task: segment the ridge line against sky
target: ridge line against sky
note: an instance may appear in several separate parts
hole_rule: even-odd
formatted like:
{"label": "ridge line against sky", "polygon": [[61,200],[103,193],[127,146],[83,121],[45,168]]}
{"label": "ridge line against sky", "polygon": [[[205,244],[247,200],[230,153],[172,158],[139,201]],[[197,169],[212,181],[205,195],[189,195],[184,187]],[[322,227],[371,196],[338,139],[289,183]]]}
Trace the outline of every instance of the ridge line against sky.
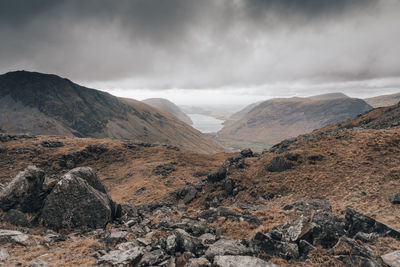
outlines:
{"label": "ridge line against sky", "polygon": [[249,102],[258,97],[302,96],[339,91],[355,97],[365,97],[397,92],[400,87],[400,65],[398,45],[400,41],[400,0],[172,0],[167,1],[151,0],[122,0],[118,1],[102,0],[35,0],[5,0],[0,2],[0,32],[2,39],[0,46],[0,73],[21,69],[57,74],[87,86],[105,90],[118,95],[139,98],[174,95],[169,98],[179,104],[188,103],[193,100],[207,102],[211,94],[233,103],[240,101]]}

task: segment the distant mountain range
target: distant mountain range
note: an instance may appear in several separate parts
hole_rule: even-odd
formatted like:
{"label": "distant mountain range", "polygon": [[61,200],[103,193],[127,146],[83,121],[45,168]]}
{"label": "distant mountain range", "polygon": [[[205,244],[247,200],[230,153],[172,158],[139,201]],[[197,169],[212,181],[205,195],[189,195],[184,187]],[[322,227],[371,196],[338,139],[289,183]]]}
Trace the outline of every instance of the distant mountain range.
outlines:
{"label": "distant mountain range", "polygon": [[104,92],[84,87],[74,83],[67,79],[54,75],[23,71],[17,71],[0,75],[0,129],[5,132],[18,133],[23,133],[85,137],[123,139],[130,139],[144,142],[169,144],[190,150],[206,153],[216,153],[225,149],[219,144],[170,114],[133,99],[121,99]]}
{"label": "distant mountain range", "polygon": [[247,147],[257,150],[261,150],[269,147],[285,139],[302,134],[335,122],[346,120],[373,108],[363,100],[351,98],[341,93],[336,93],[303,98],[296,97],[290,98],[272,99],[251,105],[231,116],[232,120],[226,121],[222,130],[218,132],[217,139],[224,145],[231,148],[236,149]]}
{"label": "distant mountain range", "polygon": [[142,102],[159,109],[170,113],[176,117],[180,120],[190,125],[194,124],[193,123],[189,116],[184,113],[179,107],[172,102],[166,99],[162,98],[151,98],[143,100],[142,101]]}

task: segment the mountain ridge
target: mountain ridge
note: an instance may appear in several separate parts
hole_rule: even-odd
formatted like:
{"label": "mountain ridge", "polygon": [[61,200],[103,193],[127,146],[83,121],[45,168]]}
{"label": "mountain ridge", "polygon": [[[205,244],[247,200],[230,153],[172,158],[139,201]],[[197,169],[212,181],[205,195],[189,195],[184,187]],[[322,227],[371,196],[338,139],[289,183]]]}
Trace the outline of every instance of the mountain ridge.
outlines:
{"label": "mountain ridge", "polygon": [[145,142],[156,143],[164,143],[195,151],[207,153],[215,153],[225,150],[222,146],[176,118],[170,114],[152,107],[139,101],[132,100],[127,103],[108,93],[78,85],[67,79],[51,74],[44,74],[35,72],[17,71],[0,75],[0,104],[0,129],[7,132],[41,134],[55,134],[67,136],[140,140]]}
{"label": "mountain ridge", "polygon": [[248,146],[256,150],[262,150],[277,143],[281,140],[314,130],[335,122],[346,120],[373,108],[361,99],[343,97],[335,98],[318,96],[316,99],[311,97],[305,98],[296,97],[290,98],[279,98],[267,100],[260,103],[247,109],[247,113],[239,112],[239,120],[227,121],[222,130],[219,131],[217,139],[226,146],[236,149]]}

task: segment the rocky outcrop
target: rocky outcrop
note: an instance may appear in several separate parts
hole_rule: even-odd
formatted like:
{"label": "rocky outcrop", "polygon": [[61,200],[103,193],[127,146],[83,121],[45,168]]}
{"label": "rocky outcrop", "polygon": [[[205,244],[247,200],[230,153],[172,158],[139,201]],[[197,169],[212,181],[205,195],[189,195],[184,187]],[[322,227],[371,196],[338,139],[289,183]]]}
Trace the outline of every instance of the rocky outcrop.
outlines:
{"label": "rocky outcrop", "polygon": [[41,212],[41,222],[48,227],[56,229],[67,228],[71,228],[84,226],[94,228],[104,228],[106,224],[112,220],[112,202],[104,186],[100,181],[97,176],[91,168],[77,168],[65,174],[55,186],[45,200],[43,208]]}

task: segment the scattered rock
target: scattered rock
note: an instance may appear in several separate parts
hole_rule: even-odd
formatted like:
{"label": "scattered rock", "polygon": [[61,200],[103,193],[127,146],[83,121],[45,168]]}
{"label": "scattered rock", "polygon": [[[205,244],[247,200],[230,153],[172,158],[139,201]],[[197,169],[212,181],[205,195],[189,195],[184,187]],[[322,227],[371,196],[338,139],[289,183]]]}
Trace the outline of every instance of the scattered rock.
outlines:
{"label": "scattered rock", "polygon": [[275,156],[267,167],[267,170],[271,172],[282,172],[292,168],[292,164],[287,161],[284,156],[277,156],[276,158]]}
{"label": "scattered rock", "polygon": [[147,188],[148,187],[144,186],[142,187],[141,187],[135,191],[135,195],[141,195],[143,191],[147,190]]}
{"label": "scattered rock", "polygon": [[65,146],[64,145],[62,142],[55,140],[45,140],[43,141],[39,144],[43,147],[53,148]]}
{"label": "scattered rock", "polygon": [[252,247],[256,253],[266,253],[272,256],[277,256],[288,260],[295,259],[299,258],[299,250],[297,244],[277,240],[271,237],[271,234],[267,234],[265,235],[259,232],[258,231],[250,241]]}
{"label": "scattered rock", "polygon": [[9,255],[8,251],[4,248],[0,248],[0,260],[6,260],[9,256]]}
{"label": "scattered rock", "polygon": [[39,210],[42,206],[44,197],[45,197],[45,192],[43,192],[44,172],[40,169],[33,166],[29,166],[23,171],[18,174],[7,186],[0,194],[0,206],[2,210],[7,211],[11,209],[17,209],[23,212],[35,212]]}
{"label": "scattered rock", "polygon": [[215,256],[232,255],[251,255],[251,249],[242,244],[240,241],[231,239],[221,239],[209,246],[205,253],[206,258],[210,260],[211,261],[213,260]]}
{"label": "scattered rock", "polygon": [[210,182],[217,182],[221,181],[226,178],[227,173],[227,169],[225,165],[224,165],[220,167],[217,172],[212,173],[208,174],[207,179]]}
{"label": "scattered rock", "polygon": [[126,250],[122,249],[113,250],[102,256],[98,259],[97,264],[101,266],[136,266],[136,264],[138,264],[145,252],[145,249],[141,247],[134,247]]}
{"label": "scattered rock", "polygon": [[209,245],[215,242],[216,240],[216,236],[210,233],[204,233],[206,234],[202,234],[199,238],[200,242],[204,245]]}
{"label": "scattered rock", "polygon": [[20,242],[28,239],[28,236],[19,231],[9,230],[0,229],[0,244],[3,243],[10,243],[8,242],[20,243]]}
{"label": "scattered rock", "polygon": [[104,241],[109,245],[114,246],[119,243],[125,242],[127,241],[126,236],[127,238],[128,232],[126,231],[121,231],[114,229],[113,229],[105,236]]}
{"label": "scattered rock", "polygon": [[201,257],[199,258],[195,258],[189,259],[188,263],[187,263],[186,267],[211,267],[211,263],[205,257]]}
{"label": "scattered rock", "polygon": [[312,155],[308,157],[308,160],[313,161],[322,161],[323,159],[323,155],[318,154],[316,155]]}
{"label": "scattered rock", "polygon": [[261,223],[257,216],[250,214],[239,213],[230,209],[226,207],[222,207],[215,208],[211,208],[200,213],[199,218],[202,218],[206,220],[210,223],[217,221],[220,217],[225,217],[233,221],[239,221],[243,220],[251,224],[260,225]]}
{"label": "scattered rock", "polygon": [[48,267],[49,265],[45,262],[39,259],[36,260],[27,267]]}
{"label": "scattered rock", "polygon": [[298,160],[300,155],[296,153],[297,154],[291,153],[287,153],[285,156],[286,159],[292,161],[296,161]]}
{"label": "scattered rock", "polygon": [[186,192],[186,193],[183,200],[185,205],[188,204],[194,200],[197,196],[197,189],[192,185],[190,185],[185,188]]}
{"label": "scattered rock", "polygon": [[[108,194],[104,193],[105,188],[98,179],[94,172],[87,168],[83,169],[79,168],[69,172],[62,177],[45,200],[43,208],[41,212],[41,218],[44,225],[55,229],[80,227],[85,226],[93,228],[104,228],[107,223],[111,221],[112,217],[112,213],[111,200]],[[95,175],[90,176],[90,173]],[[89,170],[88,172],[82,170]]]}
{"label": "scattered rock", "polygon": [[190,235],[185,231],[182,229],[176,229],[174,233],[176,237],[176,251],[184,252],[186,251],[191,252],[196,255],[200,256],[204,250],[204,246],[201,244],[200,240]]}
{"label": "scattered rock", "polygon": [[397,193],[390,195],[388,199],[392,204],[400,204],[400,193]]}
{"label": "scattered rock", "polygon": [[30,223],[25,214],[18,210],[12,209],[10,210],[4,214],[3,218],[4,220],[5,221],[13,225],[25,227],[29,227]]}
{"label": "scattered rock", "polygon": [[381,265],[374,260],[360,256],[352,255],[340,255],[338,256],[334,256],[335,259],[342,261],[345,265],[350,267],[354,266],[371,267],[381,267]]}
{"label": "scattered rock", "polygon": [[85,150],[77,151],[72,151],[62,155],[62,158],[59,163],[61,167],[66,167],[64,168],[72,169],[76,167],[77,165],[81,163],[91,155],[84,149]]}
{"label": "scattered rock", "polygon": [[227,179],[224,180],[223,185],[222,185],[224,190],[227,195],[231,195],[233,192],[234,187],[234,183],[232,179],[227,178]]}
{"label": "scattered rock", "polygon": [[0,146],[0,153],[5,153],[7,150],[1,143]]}
{"label": "scattered rock", "polygon": [[167,256],[162,249],[157,249],[149,252],[145,252],[138,265],[139,266],[156,266],[162,262],[167,259]]}
{"label": "scattered rock", "polygon": [[301,201],[286,205],[283,208],[283,210],[290,210],[294,209],[296,211],[300,212],[301,214],[305,214],[309,215],[313,211],[321,211],[330,213],[332,210],[332,208],[329,202],[322,200],[310,200],[308,201]]}
{"label": "scattered rock", "polygon": [[160,175],[164,178],[168,177],[172,172],[176,171],[176,168],[171,164],[162,164],[164,165],[159,165],[155,167],[152,171],[152,173],[156,175]]}
{"label": "scattered rock", "polygon": [[359,232],[370,233],[375,233],[379,234],[383,236],[392,237],[400,240],[400,231],[393,228],[359,212],[350,207],[348,207],[345,214],[346,224],[349,232],[349,236],[352,237]]}
{"label": "scattered rock", "polygon": [[354,237],[355,240],[359,240],[363,242],[371,242],[375,241],[378,237],[379,236],[375,233],[368,233],[358,232]]}
{"label": "scattered rock", "polygon": [[384,263],[391,267],[399,267],[400,265],[400,250],[398,250],[393,252],[381,256],[382,259]]}
{"label": "scattered rock", "polygon": [[240,154],[244,157],[252,157],[254,156],[253,151],[249,148],[245,149],[244,149],[240,151]]}
{"label": "scattered rock", "polygon": [[96,154],[100,154],[104,153],[108,151],[108,148],[106,144],[90,144],[86,146],[85,149],[87,152]]}
{"label": "scattered rock", "polygon": [[336,245],[332,248],[332,251],[333,255],[343,255],[360,256],[369,259],[373,259],[374,256],[372,251],[360,245],[356,240],[349,238],[345,236],[342,236],[338,241]]}
{"label": "scattered rock", "polygon": [[272,263],[268,262],[267,262],[255,257],[249,256],[215,256],[213,266],[218,267],[242,267],[246,266],[250,267],[275,267],[278,266]]}

